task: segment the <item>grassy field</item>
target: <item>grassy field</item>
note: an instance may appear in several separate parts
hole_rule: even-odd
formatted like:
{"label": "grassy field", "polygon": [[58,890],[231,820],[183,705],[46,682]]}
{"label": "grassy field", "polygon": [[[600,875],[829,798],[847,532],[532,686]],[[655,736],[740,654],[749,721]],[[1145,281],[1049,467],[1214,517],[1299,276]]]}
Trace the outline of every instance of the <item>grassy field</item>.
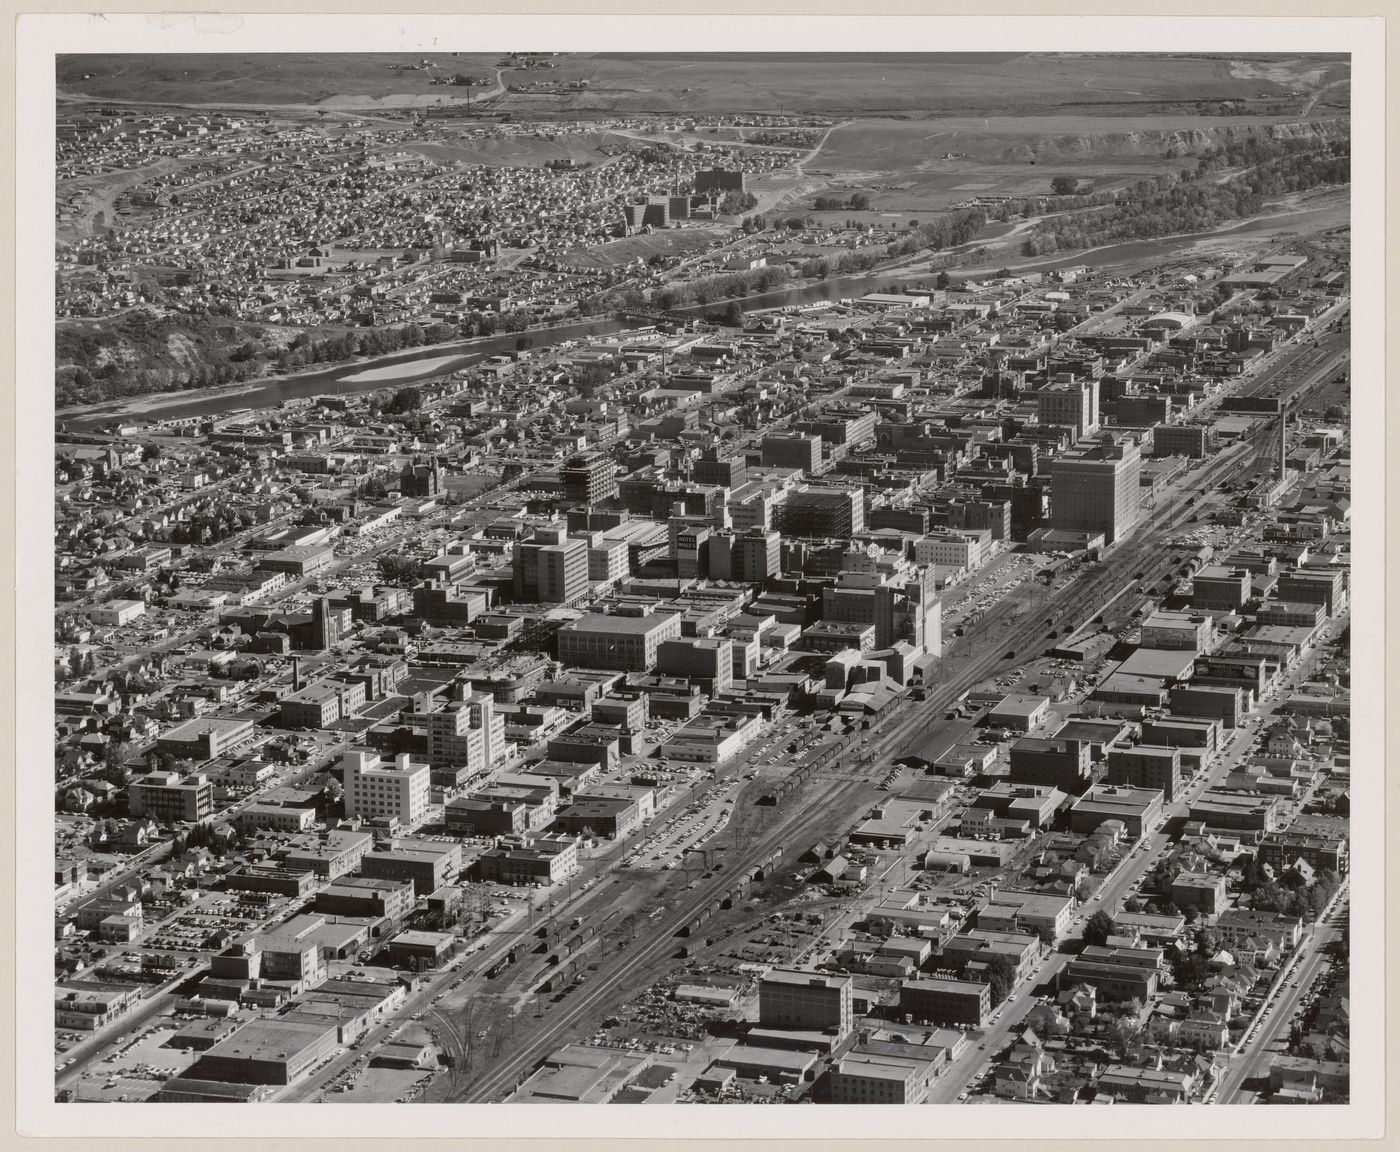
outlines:
{"label": "grassy field", "polygon": [[716,237],[727,234],[727,229],[698,227],[666,230],[649,234],[628,237],[565,254],[561,260],[572,267],[583,269],[620,267],[638,258],[645,260],[654,255],[686,255],[706,249]]}
{"label": "grassy field", "polygon": [[[1120,55],[1009,54],[749,55],[580,54],[555,57],[555,68],[505,71],[507,82],[561,85],[586,79],[587,89],[541,95],[510,93],[502,99],[503,108],[561,113],[586,110],[684,112],[736,110],[823,111],[1003,110],[1031,114],[1048,106],[1105,107],[1131,102],[1282,97],[1339,76],[1338,64],[1278,57],[1231,60]],[[463,90],[429,83],[431,77],[463,72],[476,77],[493,76],[497,55],[432,53],[417,57],[378,53],[351,54],[233,55],[218,54],[62,56],[56,69],[59,92],[105,99],[206,104],[354,106],[394,103],[397,98],[452,99]],[[429,70],[395,67],[427,59]]]}
{"label": "grassy field", "polygon": [[1044,115],[992,117],[936,117],[917,120],[857,119],[836,127],[808,168],[815,172],[831,172],[935,169],[952,162],[944,159],[948,154],[971,162],[1072,164],[1125,159],[1161,158],[1172,149],[1182,154],[1209,138],[1256,129],[1263,125],[1292,122],[1284,117],[1123,115],[1114,117],[1052,114]]}
{"label": "grassy field", "polygon": [[[844,197],[859,189],[869,195],[872,212],[913,214],[936,211],[977,195],[1004,196],[1049,195],[1051,179],[1058,174],[1080,178],[1082,188],[1106,191],[1189,166],[1201,151],[1279,124],[1299,124],[1297,120],[1276,117],[1124,115],[1120,117],[1050,114],[1035,116],[928,118],[919,120],[860,118],[838,125],[805,171],[827,182],[823,194]],[[1306,123],[1328,120],[1344,123],[1335,113],[1319,111]],[[788,204],[790,210],[811,206],[810,197],[802,205]]]}
{"label": "grassy field", "polygon": [[[238,55],[216,54],[130,54],[59,56],[56,68],[57,89],[62,92],[107,99],[179,103],[275,105],[315,104],[341,96],[379,98],[402,94],[460,95],[463,90],[429,83],[431,75],[449,76],[461,71],[477,78],[493,77],[497,55],[436,53],[410,57],[396,53],[332,54],[294,53]],[[436,71],[400,71],[402,64],[429,60]]]}

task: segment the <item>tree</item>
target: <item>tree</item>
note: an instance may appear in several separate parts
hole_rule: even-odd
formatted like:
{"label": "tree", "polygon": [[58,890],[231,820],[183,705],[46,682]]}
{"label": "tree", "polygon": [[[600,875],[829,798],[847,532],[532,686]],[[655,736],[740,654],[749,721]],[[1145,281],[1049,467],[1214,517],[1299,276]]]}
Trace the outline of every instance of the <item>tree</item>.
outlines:
{"label": "tree", "polygon": [[1173,974],[1177,986],[1185,990],[1194,991],[1204,987],[1210,976],[1210,968],[1206,957],[1198,953],[1190,953],[1183,955],[1177,955],[1173,960]]}
{"label": "tree", "polygon": [[413,386],[409,386],[397,390],[383,406],[382,411],[388,415],[405,414],[419,409],[423,402],[423,395],[421,389]]}
{"label": "tree", "polygon": [[1056,196],[1069,196],[1074,194],[1077,189],[1079,181],[1076,177],[1064,175],[1052,177],[1051,184],[1052,194]]}
{"label": "tree", "polygon": [[1094,946],[1103,946],[1113,930],[1113,919],[1105,910],[1101,909],[1091,915],[1084,924],[1083,935],[1086,944]]}
{"label": "tree", "polygon": [[994,1008],[1004,1002],[1014,986],[1016,977],[1016,963],[1006,954],[997,954],[988,962],[987,969],[991,1003]]}
{"label": "tree", "polygon": [[935,282],[938,289],[946,290],[951,284],[951,278],[946,270],[942,270],[939,274]]}
{"label": "tree", "polygon": [[401,585],[408,584],[417,579],[421,569],[421,564],[415,557],[393,554],[378,558],[378,567],[381,580],[386,584]]}

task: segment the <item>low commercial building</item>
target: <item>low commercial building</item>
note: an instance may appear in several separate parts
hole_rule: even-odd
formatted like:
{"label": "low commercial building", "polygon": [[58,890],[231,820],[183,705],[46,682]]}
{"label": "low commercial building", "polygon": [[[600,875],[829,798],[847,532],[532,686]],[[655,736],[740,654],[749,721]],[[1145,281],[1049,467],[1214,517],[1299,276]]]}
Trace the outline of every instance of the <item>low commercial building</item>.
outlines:
{"label": "low commercial building", "polygon": [[288,1085],[335,1051],[337,1044],[335,1023],[313,1024],[266,1018],[252,1021],[202,1055],[188,1073],[192,1078],[239,1083]]}
{"label": "low commercial building", "polygon": [[648,672],[656,667],[659,646],[666,641],[681,637],[681,614],[646,611],[638,614],[622,613],[607,615],[588,613],[564,625],[558,632],[559,658],[563,663],[588,668],[611,669],[623,671]]}
{"label": "low commercial building", "polygon": [[1111,1065],[1095,1083],[1096,1093],[1136,1104],[1188,1104],[1195,1087],[1195,1078],[1187,1073],[1149,1067],[1130,1067],[1122,1065]]}
{"label": "low commercial building", "polygon": [[1221,685],[1189,684],[1171,688],[1167,694],[1171,712],[1176,715],[1195,718],[1214,719],[1228,729],[1239,728],[1251,704],[1251,699],[1247,691],[1241,688]]}
{"label": "low commercial building", "polygon": [[695,763],[724,764],[735,756],[762,730],[762,717],[756,714],[718,714],[704,713],[674,733],[669,741],[659,748],[661,757]]}
{"label": "low commercial building", "polygon": [[430,841],[423,841],[413,848],[394,844],[367,854],[361,862],[361,874],[370,879],[409,882],[416,897],[424,897],[456,879],[461,869],[461,846],[457,844],[441,844]]}
{"label": "low commercial building", "polygon": [[241,833],[260,831],[297,833],[310,830],[318,817],[314,808],[276,804],[253,803],[240,810],[235,818],[235,823]]}
{"label": "low commercial building", "polygon": [[1198,653],[1207,650],[1212,634],[1212,618],[1209,614],[1159,610],[1153,612],[1142,625],[1141,644],[1146,648],[1185,650]]}
{"label": "low commercial building", "polygon": [[343,829],[332,829],[311,840],[295,844],[280,854],[279,861],[284,868],[309,872],[322,879],[335,879],[356,870],[372,846],[373,837],[370,833]]}
{"label": "low commercial building", "polygon": [[967,1024],[981,1028],[991,1010],[990,985],[979,981],[944,978],[931,978],[905,981],[900,986],[900,1012],[912,1016],[916,1021],[946,1024]]}
{"label": "low commercial building", "polygon": [[93,623],[101,625],[121,627],[144,615],[146,606],[143,600],[114,600],[89,610],[88,614]]}
{"label": "low commercial building", "polygon": [[536,837],[516,843],[501,844],[483,853],[476,861],[481,880],[517,886],[548,886],[563,881],[577,869],[579,837],[567,834],[550,834]]}
{"label": "low commercial building", "polygon": [[386,917],[399,922],[407,917],[414,907],[414,893],[412,884],[405,881],[344,877],[316,894],[314,911],[333,915],[359,917]]}
{"label": "low commercial building", "polygon": [[642,824],[644,804],[642,798],[606,794],[589,790],[582,790],[575,793],[569,802],[556,812],[555,825],[559,830],[582,836],[593,836],[611,839],[621,839],[639,828]]}
{"label": "low commercial building", "polygon": [[1191,907],[1197,908],[1205,915],[1214,915],[1223,909],[1226,899],[1226,882],[1222,875],[1206,872],[1182,871],[1173,879],[1170,894],[1171,902],[1180,908]]}
{"label": "low commercial building", "polygon": [[994,931],[979,927],[964,931],[946,941],[937,957],[937,966],[963,974],[964,978],[981,979],[986,976],[993,956],[1005,956],[1014,964],[1017,981],[1024,979],[1033,969],[1041,954],[1042,946],[1038,936],[1022,932]]}
{"label": "low commercial building", "polygon": [[453,934],[421,931],[409,931],[401,933],[389,942],[386,951],[391,962],[417,970],[440,968],[455,953],[457,939]]}
{"label": "low commercial building", "polygon": [[1029,732],[1045,721],[1049,711],[1049,700],[1045,697],[1021,694],[1008,694],[989,711],[987,720],[990,725],[1004,727],[1014,731]]}
{"label": "low commercial building", "polygon": [[931,1060],[909,1060],[857,1051],[844,1056],[829,1070],[825,1079],[826,1101],[833,1104],[919,1104],[926,1098],[931,1074],[925,1070],[931,1066]]}
{"label": "low commercial building", "polygon": [[140,987],[111,985],[98,987],[69,987],[61,984],[55,987],[55,1028],[79,1031],[97,1031],[137,1006],[141,999]]}
{"label": "low commercial building", "polygon": [[162,735],[157,742],[157,751],[169,753],[177,758],[204,761],[231,754],[251,741],[255,734],[254,722],[250,719],[227,718],[206,716],[189,721]]}
{"label": "low commercial building", "polygon": [[1059,979],[1061,988],[1067,989],[1082,983],[1094,987],[1101,998],[1114,1001],[1139,1000],[1146,1004],[1156,992],[1163,960],[1163,951],[1158,948],[1115,948],[1089,945],[1063,969]]}
{"label": "low commercial building", "polygon": [[1070,828],[1076,832],[1092,832],[1108,821],[1120,821],[1128,838],[1138,840],[1162,818],[1163,795],[1160,790],[1098,784],[1091,787],[1070,809]]}
{"label": "low commercial building", "polygon": [[1052,943],[1060,938],[1068,929],[1072,917],[1073,901],[1069,896],[1003,889],[994,893],[978,915],[978,927],[988,931],[1029,933]]}
{"label": "low commercial building", "polygon": [[1278,827],[1280,800],[1278,796],[1263,796],[1239,794],[1217,789],[1208,789],[1190,805],[1189,814],[1190,821],[1204,823],[1208,828],[1235,831],[1272,832]]}
{"label": "low commercial building", "polygon": [[131,816],[150,818],[162,823],[173,822],[196,823],[212,815],[214,810],[213,786],[202,773],[182,778],[176,771],[151,772],[128,786],[128,810]]}
{"label": "low commercial building", "polygon": [[330,545],[310,544],[306,545],[293,545],[277,551],[261,554],[258,559],[259,567],[272,571],[285,572],[298,579],[314,575],[330,567],[334,561],[334,547]]}

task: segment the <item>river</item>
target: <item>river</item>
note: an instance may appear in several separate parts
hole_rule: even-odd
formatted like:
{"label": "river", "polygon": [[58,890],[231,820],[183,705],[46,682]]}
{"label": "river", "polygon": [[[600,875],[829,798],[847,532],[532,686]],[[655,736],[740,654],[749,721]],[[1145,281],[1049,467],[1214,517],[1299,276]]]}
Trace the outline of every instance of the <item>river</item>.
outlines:
{"label": "river", "polygon": [[[438,376],[475,364],[488,357],[512,352],[522,334],[533,350],[552,346],[565,341],[604,335],[624,330],[629,326],[605,316],[546,329],[481,338],[420,348],[289,375],[212,389],[155,394],[112,401],[68,414],[58,412],[55,419],[71,431],[95,431],[107,428],[120,420],[148,421],[222,415],[241,408],[271,408],[284,401],[323,394],[352,395]],[[404,371],[391,377],[387,369],[400,366]]]}
{"label": "river", "polygon": [[[270,408],[285,400],[329,393],[348,395],[439,376],[516,349],[517,334],[509,334],[416,349],[282,377],[199,392],[167,393],[116,401],[57,418],[71,431],[97,431],[121,419],[149,420],[221,415],[242,408]],[[1159,258],[1194,243],[1272,230],[1309,230],[1310,226],[1338,220],[1335,207],[1263,216],[1216,231],[1121,243],[1035,261],[1003,261],[982,269],[960,268],[961,275],[1003,267],[1027,271],[1049,271],[1074,265],[1107,266],[1131,264]],[[744,312],[836,301],[930,283],[934,272],[907,269],[835,278],[754,295],[736,301]],[[524,333],[534,352],[562,342],[623,331],[629,326],[606,317]],[[727,301],[675,310],[699,317],[723,309]],[[403,374],[391,379],[383,369],[403,365]],[[980,244],[976,239],[960,249],[969,251]]]}

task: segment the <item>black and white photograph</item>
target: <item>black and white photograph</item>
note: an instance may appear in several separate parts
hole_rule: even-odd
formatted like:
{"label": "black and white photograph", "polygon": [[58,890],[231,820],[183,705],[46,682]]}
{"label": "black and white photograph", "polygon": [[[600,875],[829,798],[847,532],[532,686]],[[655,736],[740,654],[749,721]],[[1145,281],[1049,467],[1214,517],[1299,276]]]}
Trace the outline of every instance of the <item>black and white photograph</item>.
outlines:
{"label": "black and white photograph", "polygon": [[[779,1131],[1080,1132],[1173,1104],[1183,1132],[1343,1129],[1379,1091],[1383,285],[1378,272],[1379,130],[1362,124],[1362,20],[1210,36],[1189,19],[1095,44],[1006,22],[996,38],[917,21],[806,21],[795,38],[730,17],[612,35],[626,20],[414,18],[409,39],[330,17],[293,36],[265,16],[216,37],[114,19],[109,32],[55,23],[33,88],[29,354],[20,414],[22,515],[38,527],[22,580],[22,833],[35,874],[19,930],[35,1029],[21,1047],[55,1131],[277,1128],[275,1107],[206,1113],[202,1104],[293,1105],[310,1134],[404,1131],[451,1113],[387,1105],[688,1105],[651,1112],[568,1111],[639,1133],[734,1122],[758,1104],[820,1109],[758,1116]],[[495,1131],[535,1135],[565,1112],[487,1111]]]}

